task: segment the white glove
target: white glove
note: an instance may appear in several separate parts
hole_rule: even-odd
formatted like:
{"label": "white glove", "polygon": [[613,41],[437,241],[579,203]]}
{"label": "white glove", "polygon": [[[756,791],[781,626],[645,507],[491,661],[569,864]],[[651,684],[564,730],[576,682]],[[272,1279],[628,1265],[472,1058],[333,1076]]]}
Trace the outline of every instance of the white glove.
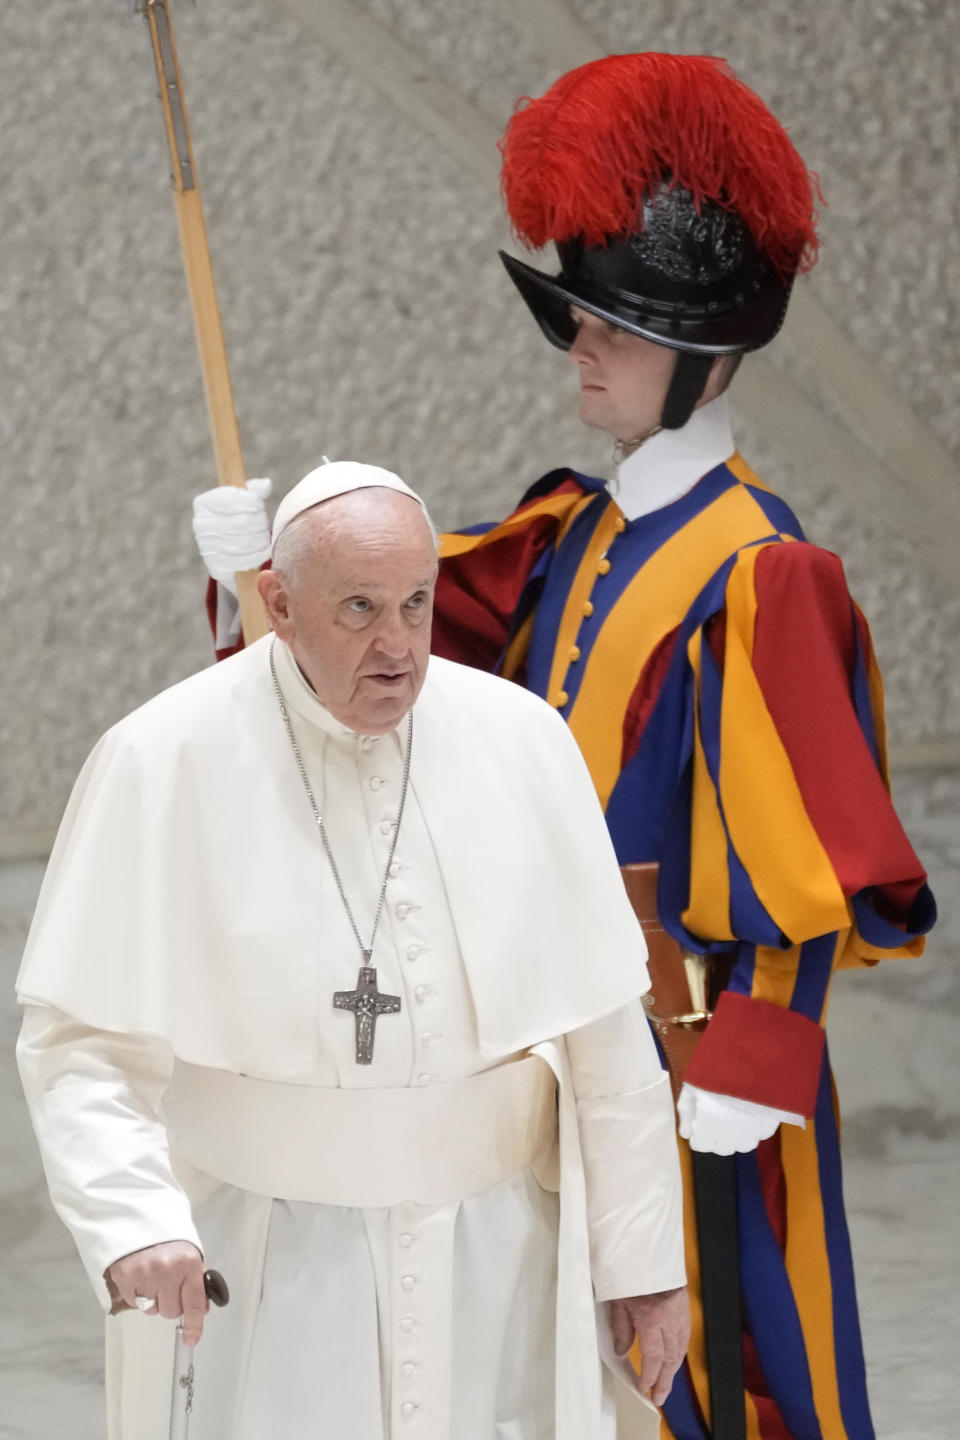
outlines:
{"label": "white glove", "polygon": [[692,1150],[720,1155],[749,1152],[756,1149],[760,1141],[773,1135],[781,1123],[793,1124],[805,1129],[805,1118],[799,1114],[707,1091],[689,1084],[683,1084],[677,1105],[680,1121],[679,1127],[680,1135],[689,1142]]}
{"label": "white glove", "polygon": [[270,556],[271,540],[265,502],[273,487],[269,478],[248,479],[246,490],[232,485],[218,486],[197,496],[193,503],[193,531],[202,558],[210,575],[235,597],[237,593],[234,575],[239,571],[258,569]]}

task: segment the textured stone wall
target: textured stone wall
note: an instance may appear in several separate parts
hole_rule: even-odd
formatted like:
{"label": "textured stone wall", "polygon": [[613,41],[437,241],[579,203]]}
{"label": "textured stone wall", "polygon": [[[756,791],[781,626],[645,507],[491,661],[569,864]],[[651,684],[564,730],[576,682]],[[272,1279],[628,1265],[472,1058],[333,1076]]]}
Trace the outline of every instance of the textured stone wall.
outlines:
{"label": "textured stone wall", "polygon": [[[189,499],[214,480],[145,28],[128,3],[79,7],[73,0],[6,0],[0,20],[0,175],[4,196],[0,344],[0,430],[6,539],[0,559],[3,701],[0,723],[0,853],[43,851],[83,757],[101,730],[152,693],[209,661],[200,569],[189,532]],[[205,0],[173,9],[249,474],[271,474],[282,492],[325,453],[391,465],[424,490],[442,524],[496,515],[538,474],[563,461],[591,470],[606,463],[604,447],[575,421],[569,365],[542,343],[498,265],[496,248],[507,241],[492,173],[469,168],[357,72],[343,46],[328,46],[280,0]],[[948,455],[960,456],[957,380],[956,113],[951,106],[960,11],[932,0],[825,0],[821,3],[577,0],[557,17],[549,3],[475,5],[463,0],[372,0],[353,7],[377,20],[474,108],[485,127],[501,128],[518,94],[539,92],[560,70],[578,33],[609,49],[659,48],[724,54],[782,117],[830,200],[822,222],[824,250],[809,291]],[[960,618],[956,586],[928,560],[875,491],[870,504],[823,465],[809,466],[775,421],[753,409],[738,430],[747,458],[794,501],[814,537],[839,550],[875,627],[888,682],[892,734],[901,741],[957,733],[953,640]],[[789,331],[767,359],[832,424],[844,419]]]}

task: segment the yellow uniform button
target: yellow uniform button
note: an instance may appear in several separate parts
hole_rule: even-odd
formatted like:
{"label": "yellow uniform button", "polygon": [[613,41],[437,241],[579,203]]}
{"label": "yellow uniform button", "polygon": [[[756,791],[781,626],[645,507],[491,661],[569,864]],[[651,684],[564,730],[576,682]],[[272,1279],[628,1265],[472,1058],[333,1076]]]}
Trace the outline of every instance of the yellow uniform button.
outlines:
{"label": "yellow uniform button", "polygon": [[575,662],[579,660],[581,652],[578,646],[574,645],[569,648],[568,657],[571,662]]}
{"label": "yellow uniform button", "polygon": [[569,697],[566,691],[560,691],[556,698],[556,708],[562,708],[567,704]]}
{"label": "yellow uniform button", "polygon": [[610,569],[610,561],[605,557],[598,562],[598,573],[601,575],[606,575]]}
{"label": "yellow uniform button", "polygon": [[615,529],[618,534],[622,534],[625,530],[626,526],[626,520],[621,516],[617,518],[615,525]]}
{"label": "yellow uniform button", "polygon": [[583,615],[588,618],[592,616],[594,612],[594,607],[591,601],[588,600],[584,602],[583,609]]}

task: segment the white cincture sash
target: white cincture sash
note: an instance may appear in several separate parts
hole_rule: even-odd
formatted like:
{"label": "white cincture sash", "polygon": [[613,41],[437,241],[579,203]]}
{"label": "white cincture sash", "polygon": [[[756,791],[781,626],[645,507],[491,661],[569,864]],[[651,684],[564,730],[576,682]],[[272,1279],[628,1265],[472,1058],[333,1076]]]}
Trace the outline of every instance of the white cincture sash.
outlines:
{"label": "white cincture sash", "polygon": [[390,1207],[408,1202],[434,1206],[453,1202],[502,1182],[530,1166],[546,1166],[554,1155],[557,1133],[556,1079],[547,1063],[534,1055],[462,1079],[419,1088],[341,1089],[267,1081],[178,1061],[163,1103],[173,1151],[198,1169],[244,1190],[279,1199],[361,1208]]}

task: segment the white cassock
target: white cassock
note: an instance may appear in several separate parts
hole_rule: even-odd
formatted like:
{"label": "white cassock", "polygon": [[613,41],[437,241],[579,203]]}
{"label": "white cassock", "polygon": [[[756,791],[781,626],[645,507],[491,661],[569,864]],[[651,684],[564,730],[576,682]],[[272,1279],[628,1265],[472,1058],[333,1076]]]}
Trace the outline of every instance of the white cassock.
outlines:
{"label": "white cassock", "polygon": [[[51,1191],[105,1308],[104,1269],[122,1255],[162,1240],[191,1239],[229,1280],[232,1304],[210,1314],[199,1350],[191,1440],[512,1440],[603,1440],[614,1432],[610,1336],[603,1301],[683,1285],[680,1191],[670,1094],[637,999],[647,987],[643,940],[627,903],[601,812],[577,747],[559,717],[519,687],[434,658],[415,708],[410,788],[373,954],[380,991],[401,997],[402,1011],[378,1019],[372,1064],[356,1064],[354,1016],[332,1006],[333,991],[354,989],[361,961],[283,728],[268,672],[268,640],[162,694],[105,735],[79,778],[49,867],[17,987],[27,1010],[18,1053]],[[379,739],[346,730],[322,706],[279,641],[275,657],[299,744],[361,934],[368,939],[397,813],[406,727]],[[174,1325],[130,1313],[106,1321],[109,1440],[167,1440]]]}

